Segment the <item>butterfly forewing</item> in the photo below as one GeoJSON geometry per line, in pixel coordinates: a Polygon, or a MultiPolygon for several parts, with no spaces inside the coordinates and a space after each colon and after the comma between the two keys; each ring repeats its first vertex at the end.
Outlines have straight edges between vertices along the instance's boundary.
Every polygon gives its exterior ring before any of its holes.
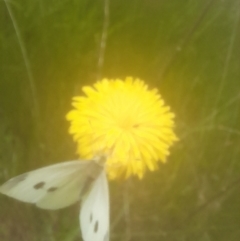
{"type": "Polygon", "coordinates": [[[85,187],[85,182],[90,172],[90,167],[94,169],[95,166],[100,167],[95,162],[91,161],[71,161],[67,162],[61,163],[38,169],[21,175],[11,179],[4,184],[0,188],[0,192],[6,195],[25,202],[34,203],[38,206],[42,208],[49,209],[56,209],[66,207],[78,201],[80,197],[82,191],[85,187]]]}

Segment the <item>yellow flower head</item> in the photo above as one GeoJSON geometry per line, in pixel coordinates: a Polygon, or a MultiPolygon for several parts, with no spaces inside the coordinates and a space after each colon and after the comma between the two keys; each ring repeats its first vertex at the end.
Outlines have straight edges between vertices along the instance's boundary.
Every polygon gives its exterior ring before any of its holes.
{"type": "Polygon", "coordinates": [[[169,107],[165,105],[157,89],[149,90],[147,85],[141,80],[128,77],[123,81],[119,79],[113,80],[104,79],[95,83],[93,87],[87,86],[83,87],[83,91],[86,96],[73,97],[73,103],[74,109],[67,114],[67,118],[71,123],[69,131],[73,136],[78,145],[77,152],[81,158],[87,159],[91,159],[101,154],[106,156],[106,167],[110,178],[115,178],[123,175],[128,178],[132,174],[142,178],[146,169],[155,170],[159,160],[165,163],[166,157],[169,153],[169,147],[178,139],[173,131],[174,124],[173,120],[174,116],[169,107]]]}

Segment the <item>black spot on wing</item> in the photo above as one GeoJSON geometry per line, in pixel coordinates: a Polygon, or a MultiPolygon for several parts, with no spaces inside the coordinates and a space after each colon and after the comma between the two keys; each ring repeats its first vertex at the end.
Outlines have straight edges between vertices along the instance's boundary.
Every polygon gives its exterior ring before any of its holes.
{"type": "Polygon", "coordinates": [[[94,231],[95,233],[98,232],[98,226],[99,228],[98,221],[96,221],[94,227],[94,231]]]}
{"type": "Polygon", "coordinates": [[[57,187],[51,187],[46,191],[49,192],[53,192],[57,190],[59,188],[57,187]]]}
{"type": "Polygon", "coordinates": [[[38,190],[39,189],[43,188],[45,184],[45,182],[40,182],[34,185],[34,189],[38,190]]]}

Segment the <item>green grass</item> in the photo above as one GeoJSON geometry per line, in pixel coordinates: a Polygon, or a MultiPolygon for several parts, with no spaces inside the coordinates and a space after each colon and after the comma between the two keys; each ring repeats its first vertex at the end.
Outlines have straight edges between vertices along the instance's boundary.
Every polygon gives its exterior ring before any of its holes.
{"type": "MultiPolygon", "coordinates": [[[[8,1],[8,9],[5,1],[0,2],[0,141],[0,181],[4,182],[11,177],[44,165],[75,158],[75,146],[67,132],[68,124],[64,115],[71,109],[71,97],[81,93],[82,85],[94,83],[99,76],[111,78],[121,78],[129,75],[142,78],[152,87],[157,87],[168,104],[176,114],[176,131],[180,140],[172,149],[167,163],[159,166],[159,170],[153,173],[148,172],[143,180],[131,179],[126,182],[116,181],[110,183],[111,205],[111,240],[117,240],[212,241],[238,241],[240,237],[240,196],[239,192],[240,152],[240,96],[239,92],[240,66],[239,22],[240,10],[238,1],[192,1],[188,0],[158,1],[110,1],[110,16],[103,65],[99,67],[100,44],[104,22],[104,1],[73,0],[55,1],[36,1],[23,0],[19,1],[8,1]]],[[[80,241],[78,218],[79,204],[64,210],[50,212],[0,196],[0,241],[80,241]]]]}

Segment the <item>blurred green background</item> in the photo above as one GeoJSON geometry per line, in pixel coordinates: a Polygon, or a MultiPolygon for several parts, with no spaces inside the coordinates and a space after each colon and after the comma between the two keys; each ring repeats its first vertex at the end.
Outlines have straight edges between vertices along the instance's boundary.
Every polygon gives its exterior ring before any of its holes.
{"type": "MultiPolygon", "coordinates": [[[[142,180],[132,178],[126,181],[114,181],[110,183],[111,205],[111,240],[138,241],[148,240],[181,241],[240,241],[240,58],[240,2],[236,0],[206,0],[202,1],[186,0],[94,0],[40,0],[36,1],[24,0],[0,1],[0,179],[1,183],[16,175],[48,164],[76,158],[75,151],[75,144],[68,132],[69,123],[65,120],[65,115],[71,108],[71,96],[82,94],[81,87],[86,84],[90,85],[102,77],[113,78],[138,77],[146,81],[151,88],[158,87],[164,99],[176,114],[176,131],[180,140],[171,150],[171,155],[165,165],[161,164],[158,171],[152,173],[148,172],[142,180]]],[[[78,220],[79,204],[60,211],[51,211],[41,210],[32,205],[18,202],[0,195],[0,241],[81,241],[78,220]]]]}

